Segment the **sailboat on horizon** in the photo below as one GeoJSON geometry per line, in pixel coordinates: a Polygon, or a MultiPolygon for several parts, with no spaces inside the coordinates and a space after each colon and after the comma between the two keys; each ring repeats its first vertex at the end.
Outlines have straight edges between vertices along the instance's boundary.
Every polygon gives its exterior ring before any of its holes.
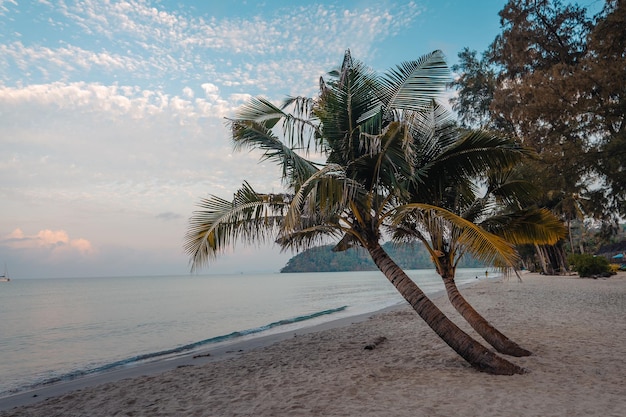
{"type": "Polygon", "coordinates": [[[0,276],[0,282],[9,282],[10,280],[7,270],[6,263],[5,266],[4,274],[0,276]]]}

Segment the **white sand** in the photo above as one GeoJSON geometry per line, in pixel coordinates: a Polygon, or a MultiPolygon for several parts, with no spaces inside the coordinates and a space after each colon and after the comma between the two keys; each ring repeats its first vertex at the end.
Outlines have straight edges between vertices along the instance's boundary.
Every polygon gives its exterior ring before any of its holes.
{"type": "MultiPolygon", "coordinates": [[[[527,274],[521,284],[514,277],[502,282],[484,281],[462,290],[467,299],[497,327],[522,346],[534,352],[532,357],[510,359],[528,370],[525,375],[493,376],[472,369],[433,333],[409,307],[377,315],[367,321],[290,338],[265,347],[259,347],[216,361],[189,360],[197,365],[185,366],[147,376],[140,376],[83,388],[52,398],[38,397],[39,403],[0,412],[2,416],[400,416],[626,416],[626,273],[606,279],[581,279],[577,277],[549,277],[527,274]],[[363,349],[380,336],[388,338],[372,350],[363,349]]],[[[445,296],[434,299],[455,322],[471,334],[476,335],[452,309],[445,296]]]]}

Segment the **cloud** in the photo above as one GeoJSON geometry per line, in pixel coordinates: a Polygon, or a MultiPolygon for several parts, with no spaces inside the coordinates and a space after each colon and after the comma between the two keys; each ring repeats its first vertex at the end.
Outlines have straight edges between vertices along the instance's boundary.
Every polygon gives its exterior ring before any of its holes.
{"type": "Polygon", "coordinates": [[[72,239],[70,242],[71,247],[73,248],[82,254],[89,254],[93,252],[93,249],[91,244],[88,240],[81,238],[77,238],[79,239],[72,239]]]}
{"type": "Polygon", "coordinates": [[[175,220],[183,218],[183,216],[177,213],[169,212],[162,212],[164,213],[159,213],[156,217],[156,218],[164,221],[168,221],[175,220]]]}
{"type": "Polygon", "coordinates": [[[191,88],[187,87],[183,88],[183,94],[186,98],[191,99],[195,98],[194,97],[194,92],[191,88]]]}
{"type": "Polygon", "coordinates": [[[31,71],[36,68],[42,71],[45,66],[45,74],[61,72],[65,74],[73,72],[81,74],[96,67],[107,72],[122,71],[133,71],[139,74],[146,70],[144,63],[134,58],[117,54],[111,54],[107,52],[95,52],[71,45],[65,47],[51,48],[43,46],[24,46],[20,41],[0,46],[0,52],[6,60],[11,59],[19,69],[31,71]]]}
{"type": "Polygon", "coordinates": [[[47,21],[41,24],[63,25],[66,31],[74,30],[84,35],[64,42],[60,47],[58,43],[26,45],[18,41],[6,45],[0,44],[0,67],[5,69],[3,76],[7,84],[31,82],[45,83],[60,80],[71,82],[88,72],[94,79],[113,78],[125,84],[132,80],[142,80],[155,88],[174,83],[180,89],[192,80],[201,83],[203,77],[220,86],[247,90],[255,94],[289,85],[300,94],[304,88],[314,88],[318,77],[337,64],[347,46],[361,59],[366,60],[377,52],[376,45],[412,25],[423,9],[414,2],[360,2],[358,6],[310,5],[264,10],[264,15],[217,18],[181,8],[177,9],[144,1],[104,2],[91,0],[73,3],[63,3],[58,7],[50,7],[47,21]]]}
{"type": "Polygon", "coordinates": [[[62,230],[54,231],[47,229],[39,231],[34,240],[37,242],[38,246],[53,246],[65,244],[69,244],[69,238],[68,233],[62,230]]]}
{"type": "Polygon", "coordinates": [[[2,244],[12,249],[20,249],[25,250],[34,249],[45,250],[51,255],[55,255],[71,253],[83,255],[89,255],[94,253],[94,249],[89,241],[83,238],[70,238],[68,233],[64,230],[55,230],[47,229],[41,230],[33,235],[25,235],[21,228],[16,228],[1,240],[2,244]]]}
{"type": "MultiPolygon", "coordinates": [[[[0,88],[0,130],[3,138],[0,155],[0,199],[11,218],[0,219],[0,230],[10,230],[16,224],[27,224],[47,232],[38,237],[30,233],[19,242],[24,251],[28,242],[30,257],[47,266],[54,259],[64,258],[73,263],[71,253],[83,256],[93,252],[100,260],[115,241],[123,241],[126,250],[132,253],[132,248],[146,247],[180,253],[186,225],[184,220],[194,209],[194,202],[207,193],[229,197],[244,179],[254,178],[254,184],[261,190],[280,190],[278,170],[258,164],[258,154],[241,152],[234,160],[223,117],[233,112],[239,98],[223,98],[217,85],[192,86],[197,92],[193,100],[185,96],[167,95],[160,91],[144,89],[134,86],[106,85],[84,82],[56,83],[0,88]],[[69,218],[74,232],[89,240],[82,242],[46,226],[69,218]],[[56,239],[57,245],[42,245],[56,239]],[[97,243],[87,236],[97,236],[97,243]]],[[[30,260],[24,260],[23,265],[33,264],[30,260]]]]}
{"type": "Polygon", "coordinates": [[[7,4],[12,4],[13,6],[17,6],[17,2],[14,0],[0,0],[0,16],[4,15],[7,11],[8,13],[8,8],[4,5],[7,4]]]}
{"type": "Polygon", "coordinates": [[[127,116],[137,119],[163,115],[168,113],[186,122],[200,118],[213,118],[220,119],[234,111],[236,104],[232,104],[220,95],[219,88],[206,82],[200,86],[205,93],[205,98],[194,98],[193,90],[189,86],[182,89],[183,96],[170,96],[161,91],[147,90],[134,86],[106,85],[81,81],[71,83],[57,82],[46,84],[34,84],[22,87],[7,87],[0,85],[0,117],[12,113],[14,108],[21,106],[42,111],[61,111],[67,114],[78,112],[82,114],[102,112],[107,113],[112,117],[127,116]]]}
{"type": "Polygon", "coordinates": [[[194,210],[196,200],[211,193],[228,199],[246,178],[257,190],[281,192],[280,170],[269,162],[259,163],[259,152],[242,152],[234,155],[224,118],[233,115],[237,107],[252,96],[262,95],[277,103],[286,96],[315,95],[320,77],[340,63],[346,47],[366,62],[397,32],[412,25],[420,11],[416,3],[364,1],[323,5],[290,5],[281,9],[270,3],[258,3],[231,16],[219,17],[212,2],[194,4],[145,0],[105,1],[91,0],[31,3],[0,0],[0,14],[5,37],[0,39],[0,197],[7,216],[0,217],[0,232],[26,224],[32,231],[24,234],[19,228],[0,238],[0,249],[10,248],[10,256],[22,256],[24,267],[39,264],[37,275],[61,275],[69,272],[51,268],[52,260],[66,259],[69,269],[78,267],[75,261],[93,258],[103,273],[121,274],[135,262],[137,270],[153,263],[158,271],[164,270],[165,254],[172,254],[171,265],[179,265],[186,216],[194,210]],[[23,17],[28,15],[41,30],[30,33],[23,17]],[[64,228],[48,227],[60,223],[64,228]]]}
{"type": "Polygon", "coordinates": [[[200,85],[206,96],[207,97],[214,97],[218,94],[219,90],[219,88],[215,85],[211,83],[204,83],[200,85]]]}

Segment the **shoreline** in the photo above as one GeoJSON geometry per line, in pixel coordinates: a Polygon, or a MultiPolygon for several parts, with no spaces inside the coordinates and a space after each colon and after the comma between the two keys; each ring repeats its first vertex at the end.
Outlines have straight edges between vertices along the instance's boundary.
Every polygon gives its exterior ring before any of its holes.
{"type": "MultiPolygon", "coordinates": [[[[3,377],[0,381],[0,398],[78,378],[174,357],[224,343],[230,344],[244,339],[311,326],[326,321],[378,310],[401,301],[401,297],[377,270],[362,274],[358,273],[271,274],[258,276],[264,284],[260,289],[262,303],[255,301],[256,291],[244,291],[244,299],[231,300],[210,289],[217,285],[235,289],[242,289],[256,275],[228,277],[224,275],[187,279],[180,285],[170,277],[164,281],[158,277],[105,278],[94,281],[81,280],[68,285],[76,279],[41,280],[35,284],[22,279],[0,296],[9,314],[3,327],[7,330],[7,352],[3,352],[2,369],[3,377]],[[58,291],[66,297],[92,283],[104,286],[103,297],[93,297],[98,291],[91,291],[89,300],[77,294],[71,303],[59,307],[60,316],[52,316],[59,325],[45,328],[47,322],[20,313],[24,297],[11,297],[12,292],[25,291],[34,298],[29,304],[29,313],[47,314],[43,287],[66,287],[67,291],[58,291]],[[97,309],[100,313],[73,317],[72,309],[81,308],[91,312],[97,309]],[[188,293],[191,303],[175,301],[173,297],[158,298],[171,291],[179,300],[188,293]],[[136,294],[141,304],[135,308],[132,294],[136,294]],[[122,312],[122,307],[135,311],[129,315],[122,312]],[[157,300],[167,306],[167,310],[156,304],[157,300]],[[252,308],[241,307],[250,301],[252,308]],[[277,284],[280,290],[269,290],[277,284]],[[169,329],[167,323],[178,323],[169,329]],[[156,286],[150,282],[153,278],[157,281],[156,286]],[[109,279],[113,280],[116,285],[109,285],[109,279]],[[171,287],[167,292],[161,287],[171,287]],[[335,275],[341,282],[335,283],[335,275]],[[36,327],[40,330],[31,332],[36,327]]],[[[431,270],[408,271],[423,284],[427,294],[444,287],[441,279],[431,270]]],[[[474,270],[461,270],[461,282],[474,281],[474,270]]]]}
{"type": "MultiPolygon", "coordinates": [[[[175,369],[192,366],[198,366],[234,358],[252,350],[261,349],[291,338],[348,326],[366,321],[371,317],[375,315],[388,313],[406,307],[403,300],[396,304],[374,311],[357,314],[299,328],[261,335],[247,337],[234,341],[219,343],[173,356],[151,360],[141,363],[136,363],[97,373],[89,374],[21,390],[16,393],[0,397],[0,412],[14,408],[32,405],[50,398],[57,397],[74,391],[107,383],[112,383],[126,379],[157,375],[175,369]]],[[[442,290],[429,295],[429,297],[440,297],[446,293],[442,290]]]]}
{"type": "MultiPolygon", "coordinates": [[[[474,307],[505,334],[535,354],[526,358],[509,358],[515,363],[529,370],[527,374],[510,377],[498,377],[475,371],[438,338],[405,302],[377,312],[344,318],[295,331],[261,337],[208,351],[212,355],[195,358],[191,355],[86,377],[0,399],[0,416],[79,415],[101,416],[118,414],[139,415],[422,415],[434,416],[463,415],[523,415],[620,416],[626,408],[626,390],[622,381],[625,374],[626,335],[623,319],[626,315],[626,272],[604,279],[584,279],[576,276],[556,277],[525,273],[521,284],[515,276],[483,280],[462,287],[462,293],[474,307]],[[363,350],[365,346],[380,337],[386,337],[385,341],[371,350],[363,350]]],[[[483,342],[450,307],[444,292],[428,295],[463,330],[483,342]]]]}
{"type": "MultiPolygon", "coordinates": [[[[228,359],[254,349],[260,349],[290,338],[347,326],[365,321],[375,315],[382,314],[406,307],[406,301],[398,294],[399,301],[392,305],[368,312],[359,313],[301,327],[243,336],[239,339],[212,344],[180,353],[121,366],[99,372],[91,373],[47,383],[42,383],[28,387],[21,388],[16,392],[0,396],[0,411],[16,407],[31,405],[48,398],[55,397],[68,393],[74,390],[117,381],[124,379],[159,374],[176,368],[199,365],[228,359]]],[[[502,274],[486,278],[482,277],[459,285],[460,289],[477,284],[478,282],[503,279],[502,274]]],[[[426,295],[432,299],[446,296],[445,288],[426,295]]]]}

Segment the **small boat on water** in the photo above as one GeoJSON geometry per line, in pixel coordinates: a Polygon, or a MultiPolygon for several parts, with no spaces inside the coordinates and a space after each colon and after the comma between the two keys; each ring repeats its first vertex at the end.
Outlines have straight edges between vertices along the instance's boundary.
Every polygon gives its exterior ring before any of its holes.
{"type": "Polygon", "coordinates": [[[9,278],[6,266],[6,263],[5,266],[5,270],[3,275],[0,275],[0,282],[9,282],[10,280],[10,278],[9,278]]]}

